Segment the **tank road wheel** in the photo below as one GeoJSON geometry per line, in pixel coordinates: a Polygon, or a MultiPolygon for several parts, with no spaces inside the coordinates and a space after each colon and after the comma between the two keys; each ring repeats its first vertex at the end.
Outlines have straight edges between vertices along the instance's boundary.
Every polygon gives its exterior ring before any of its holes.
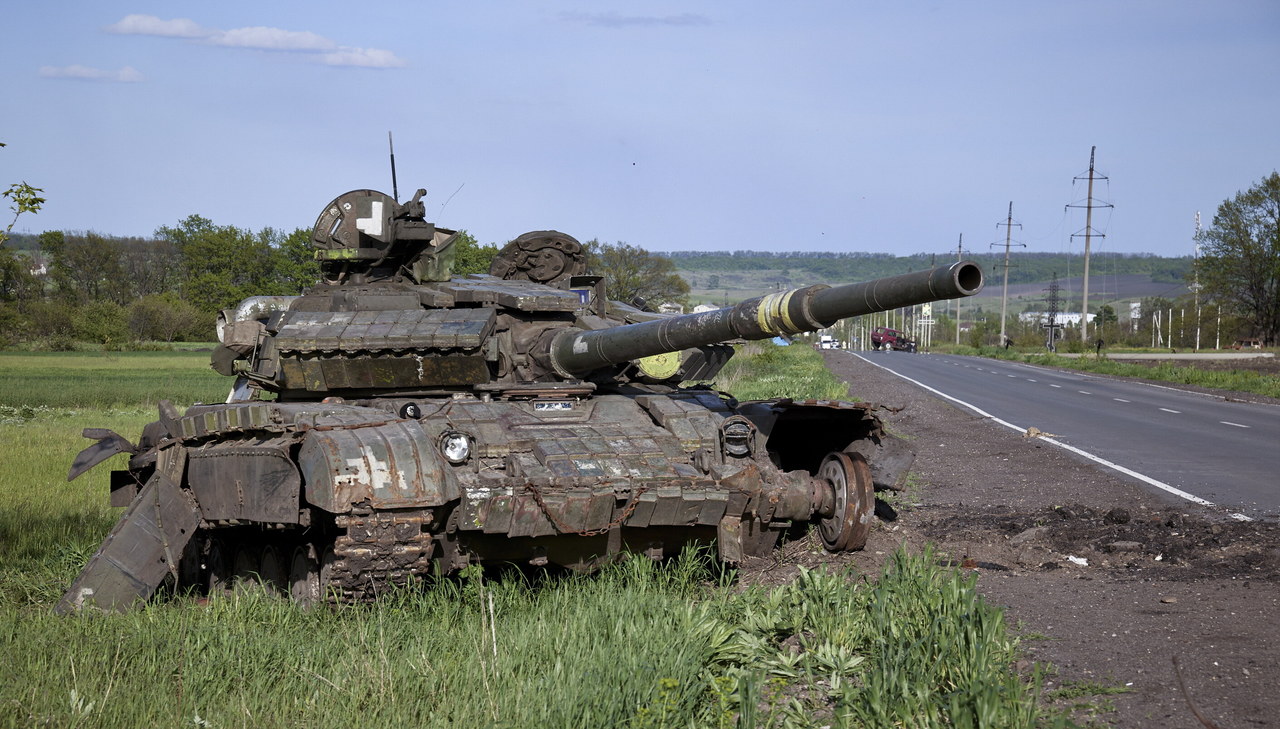
{"type": "Polygon", "coordinates": [[[318,586],[321,600],[332,602],[341,600],[341,589],[335,582],[335,565],[337,558],[333,543],[325,547],[319,560],[318,573],[318,586]]]}
{"type": "Polygon", "coordinates": [[[304,607],[312,607],[318,604],[321,598],[319,566],[314,556],[314,547],[305,544],[294,549],[290,566],[289,577],[289,593],[293,601],[304,607]]]}
{"type": "Polygon", "coordinates": [[[254,547],[242,546],[236,549],[232,564],[231,577],[233,588],[257,582],[260,568],[258,550],[254,547]]]}
{"type": "Polygon", "coordinates": [[[210,546],[205,562],[207,595],[226,595],[232,587],[231,573],[231,565],[227,557],[227,552],[220,539],[215,539],[210,546]]]}
{"type": "Polygon", "coordinates": [[[834,507],[831,514],[819,520],[819,532],[827,551],[855,550],[862,548],[866,543],[874,514],[875,499],[872,477],[865,459],[859,454],[831,453],[824,460],[817,475],[831,485],[834,495],[834,507]]]}
{"type": "Polygon", "coordinates": [[[262,551],[259,569],[259,578],[265,587],[272,593],[281,593],[285,590],[288,583],[288,572],[289,566],[284,561],[280,549],[274,545],[266,545],[262,551]]]}

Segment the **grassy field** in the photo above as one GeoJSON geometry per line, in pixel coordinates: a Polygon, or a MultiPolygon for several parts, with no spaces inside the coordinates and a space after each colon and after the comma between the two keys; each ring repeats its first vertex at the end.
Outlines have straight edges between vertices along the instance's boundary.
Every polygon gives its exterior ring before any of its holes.
{"type": "MultiPolygon", "coordinates": [[[[106,508],[106,467],[67,485],[65,475],[86,426],[109,427],[134,438],[162,396],[181,404],[221,399],[226,383],[208,371],[206,355],[0,355],[7,369],[0,398],[0,654],[6,670],[0,685],[0,727],[278,727],[425,726],[566,727],[770,727],[797,726],[1029,727],[1062,724],[1038,710],[1039,679],[1010,672],[1019,650],[999,611],[978,599],[971,578],[937,566],[933,556],[898,554],[881,576],[812,570],[790,585],[770,590],[740,588],[729,573],[695,552],[661,566],[636,558],[589,577],[470,574],[385,596],[377,604],[304,610],[250,589],[204,601],[171,597],[125,615],[53,616],[52,606],[111,526],[117,511],[106,508]]],[[[808,348],[764,349],[747,359],[734,390],[747,399],[752,382],[796,396],[831,397],[830,390],[800,391],[818,381],[819,355],[808,348]]]]}

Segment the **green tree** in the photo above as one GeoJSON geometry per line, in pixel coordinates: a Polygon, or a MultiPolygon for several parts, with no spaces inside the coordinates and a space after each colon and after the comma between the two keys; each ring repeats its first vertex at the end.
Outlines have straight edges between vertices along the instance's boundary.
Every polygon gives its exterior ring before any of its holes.
{"type": "Polygon", "coordinates": [[[1104,304],[1096,311],[1094,320],[1096,337],[1114,342],[1114,340],[1117,335],[1117,325],[1119,318],[1111,304],[1104,304]]]}
{"type": "MultiPolygon", "coordinates": [[[[10,209],[13,215],[4,230],[0,232],[0,303],[23,301],[28,294],[38,289],[38,284],[31,274],[26,260],[16,254],[4,245],[19,217],[24,214],[36,214],[47,200],[38,194],[44,191],[40,188],[35,188],[24,181],[13,184],[0,195],[11,200],[10,209]]],[[[0,147],[5,147],[6,143],[0,142],[0,147]]],[[[11,318],[6,313],[4,318],[11,318]]]]}
{"type": "Polygon", "coordinates": [[[642,301],[651,308],[670,303],[685,306],[690,289],[688,283],[677,273],[675,264],[671,258],[651,253],[643,248],[620,242],[613,244],[603,244],[593,239],[585,244],[589,271],[606,274],[606,291],[609,299],[628,303],[642,301]]]}
{"type": "Polygon", "coordinates": [[[1251,188],[1222,203],[1214,217],[1213,224],[1198,235],[1201,251],[1196,266],[1200,283],[1214,300],[1249,322],[1254,332],[1268,345],[1274,345],[1280,335],[1280,173],[1274,172],[1251,188]]]}
{"type": "Polygon", "coordinates": [[[108,301],[124,306],[134,297],[123,264],[123,244],[117,239],[107,238],[95,233],[75,234],[68,235],[60,231],[42,233],[39,239],[41,248],[49,256],[49,273],[56,295],[65,300],[78,304],[101,301],[108,301]]]}
{"type": "Polygon", "coordinates": [[[125,272],[133,298],[138,298],[176,291],[180,286],[182,275],[182,260],[176,247],[169,241],[150,239],[131,238],[121,240],[121,265],[125,272]]]}
{"type": "Polygon", "coordinates": [[[458,231],[458,237],[453,245],[453,274],[458,276],[470,274],[488,273],[492,262],[500,250],[495,244],[488,244],[482,245],[470,234],[466,230],[458,231]]]}
{"type": "MultiPolygon", "coordinates": [[[[37,214],[47,199],[38,194],[43,192],[42,188],[36,188],[24,182],[11,184],[0,196],[7,198],[11,201],[10,209],[13,213],[13,217],[0,235],[0,245],[4,244],[20,216],[28,213],[37,214]]],[[[6,147],[6,143],[0,142],[0,147],[6,147]]]]}
{"type": "Polygon", "coordinates": [[[320,281],[321,272],[319,264],[315,259],[315,251],[311,244],[311,230],[299,228],[281,239],[276,247],[278,251],[276,269],[279,280],[291,294],[299,294],[305,289],[315,285],[320,281]]]}
{"type": "Polygon", "coordinates": [[[211,220],[193,214],[174,227],[162,227],[156,231],[156,237],[174,244],[181,258],[182,278],[180,289],[181,297],[209,313],[232,307],[245,298],[256,295],[296,295],[307,277],[296,258],[301,255],[297,231],[289,236],[268,227],[257,233],[231,226],[217,226],[211,220]],[[282,251],[287,242],[289,252],[282,251]]]}

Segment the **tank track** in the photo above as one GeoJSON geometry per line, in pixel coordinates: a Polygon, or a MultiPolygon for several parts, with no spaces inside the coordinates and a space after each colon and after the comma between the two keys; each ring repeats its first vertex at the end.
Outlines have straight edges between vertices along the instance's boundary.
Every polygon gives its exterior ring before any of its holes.
{"type": "Polygon", "coordinates": [[[374,599],[389,587],[406,585],[431,574],[435,545],[432,534],[427,530],[434,518],[430,511],[402,513],[379,513],[344,515],[335,520],[336,526],[345,530],[334,541],[331,552],[322,556],[320,577],[325,596],[341,602],[360,602],[374,599]]]}

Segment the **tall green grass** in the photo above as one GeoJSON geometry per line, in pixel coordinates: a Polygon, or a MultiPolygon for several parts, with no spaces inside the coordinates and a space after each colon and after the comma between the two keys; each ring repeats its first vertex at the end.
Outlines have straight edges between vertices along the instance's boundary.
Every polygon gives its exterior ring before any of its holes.
{"type": "Polygon", "coordinates": [[[2,408],[25,409],[49,408],[68,409],[95,408],[152,408],[163,398],[185,406],[197,402],[222,402],[232,383],[229,378],[219,375],[209,367],[209,352],[155,352],[25,353],[0,351],[0,370],[5,374],[0,380],[0,418],[6,413],[2,408]]]}
{"type": "MultiPolygon", "coordinates": [[[[434,581],[423,589],[394,591],[373,604],[304,610],[251,589],[209,599],[161,598],[130,614],[53,616],[52,607],[106,533],[119,510],[106,508],[107,466],[68,485],[64,479],[84,426],[110,427],[131,438],[153,416],[151,397],[165,397],[134,377],[135,359],[116,359],[138,401],[89,406],[69,394],[29,408],[13,396],[25,386],[9,383],[4,404],[19,412],[0,420],[0,654],[6,673],[0,684],[0,727],[105,727],[170,726],[217,727],[486,726],[501,727],[769,727],[808,726],[1031,727],[1060,721],[1037,708],[1038,679],[1010,672],[1018,650],[997,609],[982,603],[970,578],[938,566],[931,555],[898,554],[878,581],[850,572],[807,571],[793,584],[771,589],[738,589],[730,575],[695,552],[661,566],[637,557],[593,575],[531,579],[516,573],[495,578],[473,570],[460,579],[434,581]]],[[[103,365],[93,354],[59,362],[68,379],[103,365]]],[[[177,381],[199,382],[191,363],[181,358],[169,364],[177,381]]],[[[22,377],[41,381],[48,369],[26,363],[22,377]]]]}
{"type": "Polygon", "coordinates": [[[0,685],[0,726],[185,726],[246,727],[455,726],[540,727],[777,727],[790,726],[1035,727],[1059,721],[1037,709],[1038,683],[1009,672],[1019,646],[1007,633],[999,611],[977,598],[971,578],[937,567],[931,556],[898,554],[877,582],[869,584],[846,572],[811,571],[784,588],[737,591],[720,581],[696,553],[663,567],[637,557],[590,576],[560,577],[534,582],[515,576],[487,582],[478,571],[419,590],[395,591],[375,604],[305,611],[250,589],[199,604],[187,599],[155,603],[126,615],[55,617],[45,610],[0,603],[0,653],[6,660],[6,682],[0,685]]]}
{"type": "Polygon", "coordinates": [[[738,347],[738,351],[717,377],[716,384],[719,388],[728,391],[740,400],[751,400],[789,397],[797,399],[849,399],[848,384],[835,378],[824,365],[820,353],[807,345],[778,346],[769,341],[759,341],[738,347]]]}

